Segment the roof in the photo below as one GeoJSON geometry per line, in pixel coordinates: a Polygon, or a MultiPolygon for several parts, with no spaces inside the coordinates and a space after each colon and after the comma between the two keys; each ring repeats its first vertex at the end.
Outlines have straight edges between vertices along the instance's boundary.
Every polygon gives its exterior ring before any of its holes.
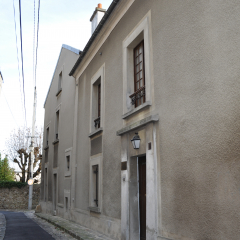
{"type": "Polygon", "coordinates": [[[77,49],[72,47],[65,44],[63,44],[60,51],[58,59],[56,64],[55,69],[53,73],[52,79],[45,99],[44,106],[42,107],[45,107],[46,101],[50,90],[51,84],[52,84],[55,73],[58,63],[58,61],[59,61],[62,49],[64,48],[76,54],[81,54],[82,51],[81,51],[77,49]]]}
{"type": "Polygon", "coordinates": [[[86,54],[88,50],[94,41],[100,31],[111,14],[117,5],[120,0],[113,0],[113,1],[104,15],[102,19],[99,23],[85,47],[75,64],[69,74],[69,76],[72,76],[86,54]]]}

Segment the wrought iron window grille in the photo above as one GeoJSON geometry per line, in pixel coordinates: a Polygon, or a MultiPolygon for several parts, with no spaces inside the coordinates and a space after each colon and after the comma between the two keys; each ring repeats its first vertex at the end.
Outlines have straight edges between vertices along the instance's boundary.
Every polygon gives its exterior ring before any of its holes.
{"type": "Polygon", "coordinates": [[[100,125],[100,117],[98,117],[98,118],[94,120],[94,124],[95,128],[98,127],[99,129],[100,125]]]}
{"type": "Polygon", "coordinates": [[[138,99],[140,99],[145,96],[145,86],[144,86],[140,88],[135,92],[129,96],[131,99],[131,101],[132,105],[136,105],[135,104],[138,99]]]}

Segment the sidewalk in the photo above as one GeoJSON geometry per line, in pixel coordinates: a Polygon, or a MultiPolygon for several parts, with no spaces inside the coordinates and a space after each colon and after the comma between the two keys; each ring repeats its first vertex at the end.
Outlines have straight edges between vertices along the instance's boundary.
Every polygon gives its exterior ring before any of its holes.
{"type": "Polygon", "coordinates": [[[81,240],[113,240],[101,234],[93,231],[89,229],[77,224],[65,219],[47,214],[41,213],[35,213],[36,216],[45,220],[52,224],[61,229],[75,238],[81,240]]]}

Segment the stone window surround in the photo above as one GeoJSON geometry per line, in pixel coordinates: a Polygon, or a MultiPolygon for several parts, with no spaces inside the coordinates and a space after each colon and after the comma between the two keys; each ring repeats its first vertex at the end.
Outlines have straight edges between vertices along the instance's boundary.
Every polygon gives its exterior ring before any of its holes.
{"type": "Polygon", "coordinates": [[[151,11],[149,11],[131,32],[123,41],[123,113],[122,118],[124,119],[141,110],[152,105],[153,87],[152,58],[152,46],[151,23],[151,11]],[[142,41],[144,39],[144,47],[145,69],[145,103],[141,105],[136,108],[131,104],[131,100],[129,97],[134,91],[134,77],[133,70],[134,72],[133,63],[133,50],[135,46],[142,41]]]}
{"type": "Polygon", "coordinates": [[[102,153],[95,155],[90,157],[90,161],[89,176],[90,183],[89,186],[90,186],[89,193],[89,210],[94,212],[101,213],[102,205],[102,162],[103,158],[102,153]],[[92,174],[93,174],[92,170],[92,166],[95,166],[93,165],[98,165],[98,207],[96,207],[94,200],[94,196],[92,195],[93,191],[93,179],[92,174]]]}
{"type": "Polygon", "coordinates": [[[89,136],[94,135],[99,129],[103,130],[104,118],[105,97],[104,93],[105,85],[105,62],[97,71],[91,79],[91,84],[90,103],[90,130],[89,136]],[[101,80],[101,105],[100,124],[100,128],[96,129],[94,126],[94,116],[95,118],[94,111],[96,110],[95,107],[97,107],[97,103],[96,100],[93,95],[95,91],[94,90],[95,84],[99,79],[100,78],[101,80]]]}
{"type": "Polygon", "coordinates": [[[71,168],[72,154],[72,147],[71,147],[65,150],[65,177],[67,177],[71,176],[71,168]],[[66,159],[67,161],[67,156],[70,156],[69,169],[68,171],[67,169],[67,164],[66,159]]]}

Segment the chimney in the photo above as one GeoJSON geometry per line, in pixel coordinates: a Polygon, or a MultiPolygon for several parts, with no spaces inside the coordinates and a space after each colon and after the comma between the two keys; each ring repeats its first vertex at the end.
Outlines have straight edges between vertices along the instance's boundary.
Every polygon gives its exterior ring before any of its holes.
{"type": "Polygon", "coordinates": [[[90,20],[92,23],[92,35],[93,33],[97,27],[99,23],[104,15],[106,11],[106,10],[102,8],[102,4],[100,2],[97,7],[96,7],[94,12],[90,19],[90,20]]]}

